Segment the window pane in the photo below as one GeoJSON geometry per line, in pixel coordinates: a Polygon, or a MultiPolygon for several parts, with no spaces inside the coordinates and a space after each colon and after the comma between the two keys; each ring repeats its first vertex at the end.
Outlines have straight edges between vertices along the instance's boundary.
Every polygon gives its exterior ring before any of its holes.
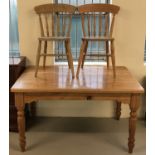
{"type": "Polygon", "coordinates": [[[94,1],[91,0],[85,0],[85,4],[90,4],[94,1]]]}
{"type": "Polygon", "coordinates": [[[69,2],[73,5],[77,5],[78,3],[78,1],[76,0],[72,0],[69,2]]]}
{"type": "Polygon", "coordinates": [[[93,3],[100,3],[100,0],[93,0],[93,3]]]}
{"type": "Polygon", "coordinates": [[[78,1],[78,5],[83,5],[85,1],[84,0],[82,1],[78,1]]]}
{"type": "Polygon", "coordinates": [[[16,0],[10,0],[9,3],[9,55],[12,56],[18,56],[19,54],[19,43],[18,32],[18,28],[17,13],[17,5],[16,0]]]}
{"type": "Polygon", "coordinates": [[[61,3],[69,4],[69,0],[61,0],[61,3]]]}
{"type": "Polygon", "coordinates": [[[107,3],[107,0],[100,0],[102,4],[103,3],[107,3]]]}

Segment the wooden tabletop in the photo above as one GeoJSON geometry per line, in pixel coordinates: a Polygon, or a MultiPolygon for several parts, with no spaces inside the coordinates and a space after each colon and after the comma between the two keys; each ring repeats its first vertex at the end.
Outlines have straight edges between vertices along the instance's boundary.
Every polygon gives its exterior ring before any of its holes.
{"type": "Polygon", "coordinates": [[[133,77],[126,67],[121,66],[117,67],[116,68],[116,77],[114,80],[113,75],[112,68],[108,69],[106,67],[100,66],[87,66],[85,65],[83,70],[81,70],[79,77],[79,79],[72,79],[70,70],[68,70],[68,66],[55,66],[44,68],[46,69],[40,68],[39,70],[37,79],[33,76],[35,71],[34,67],[28,67],[26,70],[20,77],[16,82],[11,89],[12,92],[35,92],[65,92],[78,92],[83,93],[87,92],[106,93],[142,93],[145,91],[144,90],[137,80],[133,77]]]}

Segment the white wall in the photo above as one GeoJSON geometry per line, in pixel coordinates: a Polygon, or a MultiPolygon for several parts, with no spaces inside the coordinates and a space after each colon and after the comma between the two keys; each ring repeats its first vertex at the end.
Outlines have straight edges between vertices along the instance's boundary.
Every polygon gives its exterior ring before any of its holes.
{"type": "MultiPolygon", "coordinates": [[[[115,44],[116,54],[116,61],[117,65],[122,65],[128,67],[132,74],[136,77],[138,81],[142,82],[145,75],[144,54],[145,25],[145,0],[113,0],[113,4],[120,5],[120,11],[116,19],[115,31],[114,32],[116,40],[115,44]]],[[[40,101],[37,106],[37,114],[40,116],[75,116],[110,117],[114,117],[114,109],[115,105],[110,101],[47,101],[40,101]]],[[[39,35],[38,23],[38,19],[33,9],[35,5],[52,2],[49,0],[25,0],[27,1],[18,0],[19,31],[20,47],[21,55],[25,55],[28,60],[28,65],[35,65],[35,57],[37,46],[37,38],[39,35]]],[[[128,105],[123,105],[122,110],[122,117],[127,117],[129,114],[129,109],[128,105]]],[[[140,117],[144,115],[144,100],[140,109],[139,115],[140,117]]]]}

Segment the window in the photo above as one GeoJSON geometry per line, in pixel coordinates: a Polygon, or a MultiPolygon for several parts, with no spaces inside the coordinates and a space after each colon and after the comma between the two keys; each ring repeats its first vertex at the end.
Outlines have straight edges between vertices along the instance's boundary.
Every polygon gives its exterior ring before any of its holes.
{"type": "MultiPolygon", "coordinates": [[[[74,62],[75,61],[77,61],[79,56],[80,49],[81,43],[82,34],[81,19],[79,14],[77,13],[76,12],[72,19],[72,23],[71,38],[71,49],[74,62]]],[[[84,1],[78,0],[55,0],[55,3],[62,3],[74,5],[76,6],[85,4],[96,3],[110,3],[110,0],[82,0],[84,1]]],[[[102,43],[97,44],[99,43],[92,42],[94,43],[90,43],[88,49],[87,53],[90,54],[93,52],[94,54],[95,52],[97,53],[105,51],[104,48],[104,44],[102,43]]],[[[63,53],[64,49],[65,51],[64,47],[61,42],[59,42],[55,44],[55,52],[59,52],[63,53]]],[[[100,61],[103,62],[104,60],[104,58],[101,58],[97,57],[87,56],[86,59],[86,61],[92,61],[96,62],[100,61]]],[[[56,57],[55,60],[56,62],[60,62],[64,61],[65,62],[67,61],[66,57],[63,56],[62,58],[58,57],[60,58],[56,57]]]]}
{"type": "Polygon", "coordinates": [[[12,57],[19,56],[19,45],[18,30],[18,26],[17,11],[17,4],[16,0],[9,0],[9,56],[12,57]]]}

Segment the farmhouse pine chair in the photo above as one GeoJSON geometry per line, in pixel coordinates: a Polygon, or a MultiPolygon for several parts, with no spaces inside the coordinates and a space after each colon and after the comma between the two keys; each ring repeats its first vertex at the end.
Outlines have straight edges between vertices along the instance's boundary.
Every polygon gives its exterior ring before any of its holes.
{"type": "Polygon", "coordinates": [[[115,16],[118,12],[120,8],[118,6],[110,4],[85,4],[87,5],[82,5],[78,7],[78,10],[81,15],[81,19],[83,35],[82,42],[80,50],[80,54],[78,62],[78,66],[76,74],[77,79],[79,77],[80,67],[83,68],[86,55],[88,56],[87,53],[88,43],[91,42],[96,42],[101,43],[101,42],[105,43],[106,51],[106,53],[104,54],[91,54],[91,56],[99,56],[106,57],[107,64],[107,68],[109,68],[109,57],[111,57],[113,72],[114,79],[116,77],[115,62],[115,56],[114,43],[114,39],[112,35],[114,26],[115,16]]]}
{"type": "Polygon", "coordinates": [[[46,57],[49,56],[59,56],[57,57],[63,56],[67,56],[68,66],[71,70],[73,79],[74,77],[74,69],[73,62],[70,45],[70,35],[72,19],[72,14],[75,12],[76,8],[75,6],[64,4],[45,4],[37,6],[34,8],[35,12],[39,15],[39,20],[41,33],[41,37],[38,38],[38,49],[36,58],[36,62],[35,77],[37,77],[38,69],[39,67],[40,57],[43,57],[43,67],[45,67],[46,63],[46,57]],[[47,48],[48,42],[60,42],[60,41],[64,43],[66,53],[64,54],[57,54],[55,53],[51,54],[47,53],[47,48]],[[44,44],[43,52],[41,52],[42,48],[42,41],[44,44]]]}

